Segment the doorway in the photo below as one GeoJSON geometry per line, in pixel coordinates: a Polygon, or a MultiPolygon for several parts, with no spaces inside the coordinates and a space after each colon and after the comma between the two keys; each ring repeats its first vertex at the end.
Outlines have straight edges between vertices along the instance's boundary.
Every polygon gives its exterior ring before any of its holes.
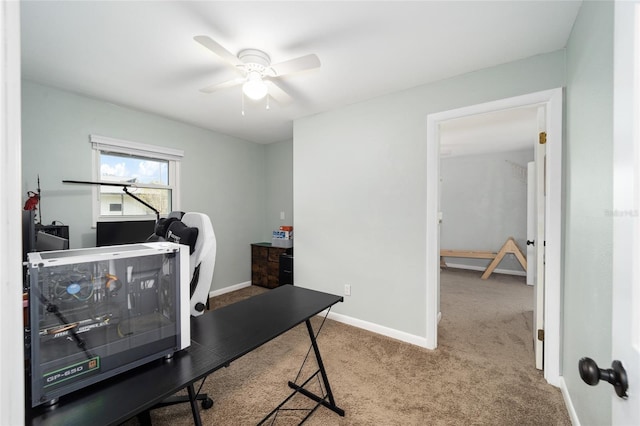
{"type": "Polygon", "coordinates": [[[518,346],[525,351],[509,361],[526,358],[529,362],[535,359],[537,368],[542,369],[542,348],[533,332],[536,316],[532,313],[536,306],[534,281],[535,261],[535,238],[529,236],[537,223],[532,216],[536,216],[535,197],[528,198],[530,188],[535,196],[536,176],[528,176],[528,163],[535,167],[536,147],[538,140],[538,106],[526,106],[447,120],[440,123],[440,248],[455,256],[444,257],[440,275],[442,320],[439,326],[439,338],[449,338],[452,328],[467,323],[449,319],[459,310],[451,301],[454,296],[459,300],[455,303],[467,307],[467,316],[476,320],[473,335],[477,340],[476,345],[491,347],[492,342],[507,335],[516,336],[515,329],[519,338],[503,340],[505,355],[517,353],[518,346]],[[496,264],[490,256],[502,249],[513,250],[515,244],[521,253],[531,251],[522,265],[515,254],[507,255],[496,264]],[[495,321],[496,316],[510,319],[503,321],[495,321]]]}
{"type": "Polygon", "coordinates": [[[545,231],[545,243],[546,248],[545,267],[544,318],[544,339],[545,379],[553,385],[560,386],[560,296],[561,254],[562,138],[562,88],[554,89],[472,106],[431,114],[427,118],[427,203],[426,246],[427,260],[426,264],[427,324],[426,342],[428,347],[433,349],[437,348],[438,326],[440,311],[439,255],[440,251],[439,226],[439,208],[440,190],[439,186],[440,166],[440,124],[448,120],[496,111],[533,106],[544,106],[547,131],[547,176],[545,188],[548,202],[545,207],[546,226],[545,231]]]}

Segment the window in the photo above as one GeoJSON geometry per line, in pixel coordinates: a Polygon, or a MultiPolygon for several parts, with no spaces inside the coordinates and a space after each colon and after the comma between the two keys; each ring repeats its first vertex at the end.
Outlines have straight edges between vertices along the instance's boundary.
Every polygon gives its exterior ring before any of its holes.
{"type": "Polygon", "coordinates": [[[94,206],[93,211],[94,221],[124,220],[156,218],[156,213],[150,208],[145,203],[164,215],[174,210],[179,210],[179,168],[183,153],[179,150],[91,135],[91,141],[94,152],[94,164],[93,168],[94,180],[105,184],[94,187],[94,206]]]}

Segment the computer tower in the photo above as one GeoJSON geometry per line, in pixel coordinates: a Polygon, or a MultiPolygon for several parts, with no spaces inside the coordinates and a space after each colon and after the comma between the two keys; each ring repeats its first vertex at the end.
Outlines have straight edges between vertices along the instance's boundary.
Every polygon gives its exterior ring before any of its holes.
{"type": "Polygon", "coordinates": [[[172,355],[190,345],[189,274],[189,247],[167,242],[157,242],[96,248],[28,253],[29,285],[29,322],[26,339],[30,351],[29,376],[31,407],[54,402],[60,397],[159,358],[172,355]]]}

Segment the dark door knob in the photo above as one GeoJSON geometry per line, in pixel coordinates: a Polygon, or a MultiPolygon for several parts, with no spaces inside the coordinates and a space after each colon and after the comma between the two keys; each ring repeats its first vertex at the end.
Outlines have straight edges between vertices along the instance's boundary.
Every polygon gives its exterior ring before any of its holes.
{"type": "Polygon", "coordinates": [[[613,360],[611,369],[600,369],[595,361],[586,357],[579,360],[579,368],[580,376],[584,382],[592,386],[594,386],[598,384],[601,379],[613,385],[617,395],[621,398],[626,399],[627,397],[628,381],[626,371],[619,360],[613,360]]]}
{"type": "Polygon", "coordinates": [[[531,245],[535,246],[535,241],[533,241],[527,240],[526,245],[527,243],[527,246],[531,245]]]}

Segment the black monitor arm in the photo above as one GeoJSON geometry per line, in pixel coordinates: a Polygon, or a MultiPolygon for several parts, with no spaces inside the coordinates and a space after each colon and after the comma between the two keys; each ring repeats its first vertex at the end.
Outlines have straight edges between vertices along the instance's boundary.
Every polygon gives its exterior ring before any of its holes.
{"type": "Polygon", "coordinates": [[[99,182],[87,181],[67,180],[63,180],[62,183],[84,184],[97,185],[122,187],[123,192],[134,199],[150,209],[156,214],[157,222],[160,218],[160,214],[158,210],[148,203],[137,196],[130,192],[127,188],[135,185],[124,183],[119,183],[99,182]]]}

